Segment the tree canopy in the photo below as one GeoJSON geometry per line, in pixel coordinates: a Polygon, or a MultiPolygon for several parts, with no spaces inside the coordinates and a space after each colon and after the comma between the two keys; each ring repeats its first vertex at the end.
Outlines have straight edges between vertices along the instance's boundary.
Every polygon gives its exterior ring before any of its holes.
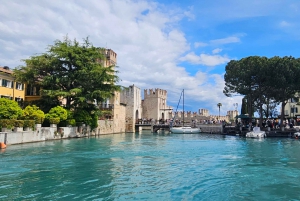
{"type": "MultiPolygon", "coordinates": [[[[226,66],[226,72],[224,77],[225,85],[223,92],[226,96],[231,96],[236,94],[243,95],[247,98],[247,103],[248,107],[247,110],[251,115],[255,107],[259,109],[260,119],[261,117],[260,124],[262,123],[263,112],[266,116],[269,112],[268,106],[266,112],[264,112],[265,108],[263,105],[282,103],[282,109],[281,114],[284,114],[284,107],[288,99],[293,98],[300,90],[300,80],[298,79],[300,75],[300,64],[299,59],[295,59],[294,57],[274,57],[270,58],[254,56],[250,56],[239,60],[231,60],[226,66]]],[[[284,115],[280,115],[282,120],[284,115]]]]}
{"type": "Polygon", "coordinates": [[[105,50],[104,48],[95,47],[90,43],[88,37],[80,44],[76,39],[72,41],[66,36],[63,41],[58,40],[54,42],[54,45],[50,45],[45,53],[31,57],[24,60],[26,65],[18,67],[14,72],[17,80],[40,87],[41,91],[41,101],[46,102],[52,102],[64,100],[66,101],[65,107],[69,109],[75,108],[87,108],[94,107],[94,101],[101,102],[113,96],[114,92],[121,88],[116,84],[119,79],[117,75],[116,66],[111,66],[105,67],[103,64],[106,59],[105,50]]]}

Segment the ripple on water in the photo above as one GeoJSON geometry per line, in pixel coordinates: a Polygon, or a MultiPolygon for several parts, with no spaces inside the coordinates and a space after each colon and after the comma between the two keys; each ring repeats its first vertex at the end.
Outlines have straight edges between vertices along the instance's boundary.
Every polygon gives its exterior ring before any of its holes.
{"type": "Polygon", "coordinates": [[[143,131],[142,135],[130,134],[110,135],[97,138],[79,139],[22,145],[10,146],[0,157],[0,163],[5,164],[0,167],[1,182],[0,187],[0,199],[43,200],[148,200],[269,200],[299,200],[298,189],[300,177],[300,142],[289,139],[265,139],[261,141],[237,137],[205,134],[177,135],[153,135],[143,131]]]}

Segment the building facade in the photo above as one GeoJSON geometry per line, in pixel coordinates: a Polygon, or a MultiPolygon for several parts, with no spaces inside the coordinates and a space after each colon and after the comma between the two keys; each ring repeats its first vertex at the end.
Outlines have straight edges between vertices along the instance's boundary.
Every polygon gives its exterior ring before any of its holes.
{"type": "Polygon", "coordinates": [[[161,120],[166,121],[164,120],[171,119],[172,117],[170,111],[172,111],[172,107],[167,105],[167,92],[166,90],[158,89],[152,90],[154,89],[148,89],[150,90],[145,89],[144,92],[144,100],[142,100],[142,118],[148,119],[161,120]]]}
{"type": "Polygon", "coordinates": [[[23,102],[25,98],[25,87],[24,83],[17,82],[15,81],[15,77],[13,76],[13,72],[9,67],[5,66],[4,67],[0,67],[0,97],[3,98],[7,98],[11,100],[14,100],[18,102],[23,102]]]}
{"type": "Polygon", "coordinates": [[[135,132],[135,124],[137,123],[138,119],[141,119],[142,117],[142,107],[141,102],[142,104],[141,96],[141,92],[140,88],[139,88],[134,85],[132,85],[127,88],[124,88],[121,92],[121,104],[122,102],[125,106],[126,104],[126,115],[125,119],[126,127],[126,132],[135,132]]]}

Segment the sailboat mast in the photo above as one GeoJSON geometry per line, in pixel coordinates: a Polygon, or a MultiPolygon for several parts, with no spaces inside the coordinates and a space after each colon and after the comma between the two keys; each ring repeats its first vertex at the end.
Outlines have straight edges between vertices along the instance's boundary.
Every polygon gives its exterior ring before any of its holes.
{"type": "Polygon", "coordinates": [[[184,110],[184,88],[183,91],[183,127],[184,125],[184,115],[185,117],[184,110]]]}

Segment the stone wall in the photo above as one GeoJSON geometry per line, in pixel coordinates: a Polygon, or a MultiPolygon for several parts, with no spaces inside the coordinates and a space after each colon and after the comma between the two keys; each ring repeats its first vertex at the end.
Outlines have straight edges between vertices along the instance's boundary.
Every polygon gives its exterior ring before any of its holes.
{"type": "Polygon", "coordinates": [[[138,119],[142,118],[142,114],[141,97],[141,93],[140,88],[137,87],[133,85],[126,88],[121,92],[121,97],[120,99],[121,103],[125,104],[126,106],[126,112],[125,121],[126,123],[125,128],[125,132],[135,132],[135,123],[136,123],[138,119]]]}
{"type": "Polygon", "coordinates": [[[59,127],[61,128],[53,127],[40,127],[35,130],[36,131],[32,131],[12,132],[13,131],[5,132],[0,132],[0,142],[5,142],[5,134],[6,136],[6,145],[34,142],[44,141],[51,140],[60,139],[64,139],[74,137],[83,137],[84,135],[83,133],[79,134],[77,131],[77,127],[59,127]]]}
{"type": "Polygon", "coordinates": [[[167,105],[167,90],[157,89],[154,90],[152,89],[149,90],[144,90],[144,99],[142,102],[142,106],[143,110],[142,117],[146,119],[153,119],[157,120],[160,119],[164,119],[164,120],[169,118],[169,109],[173,108],[167,105]]]}

